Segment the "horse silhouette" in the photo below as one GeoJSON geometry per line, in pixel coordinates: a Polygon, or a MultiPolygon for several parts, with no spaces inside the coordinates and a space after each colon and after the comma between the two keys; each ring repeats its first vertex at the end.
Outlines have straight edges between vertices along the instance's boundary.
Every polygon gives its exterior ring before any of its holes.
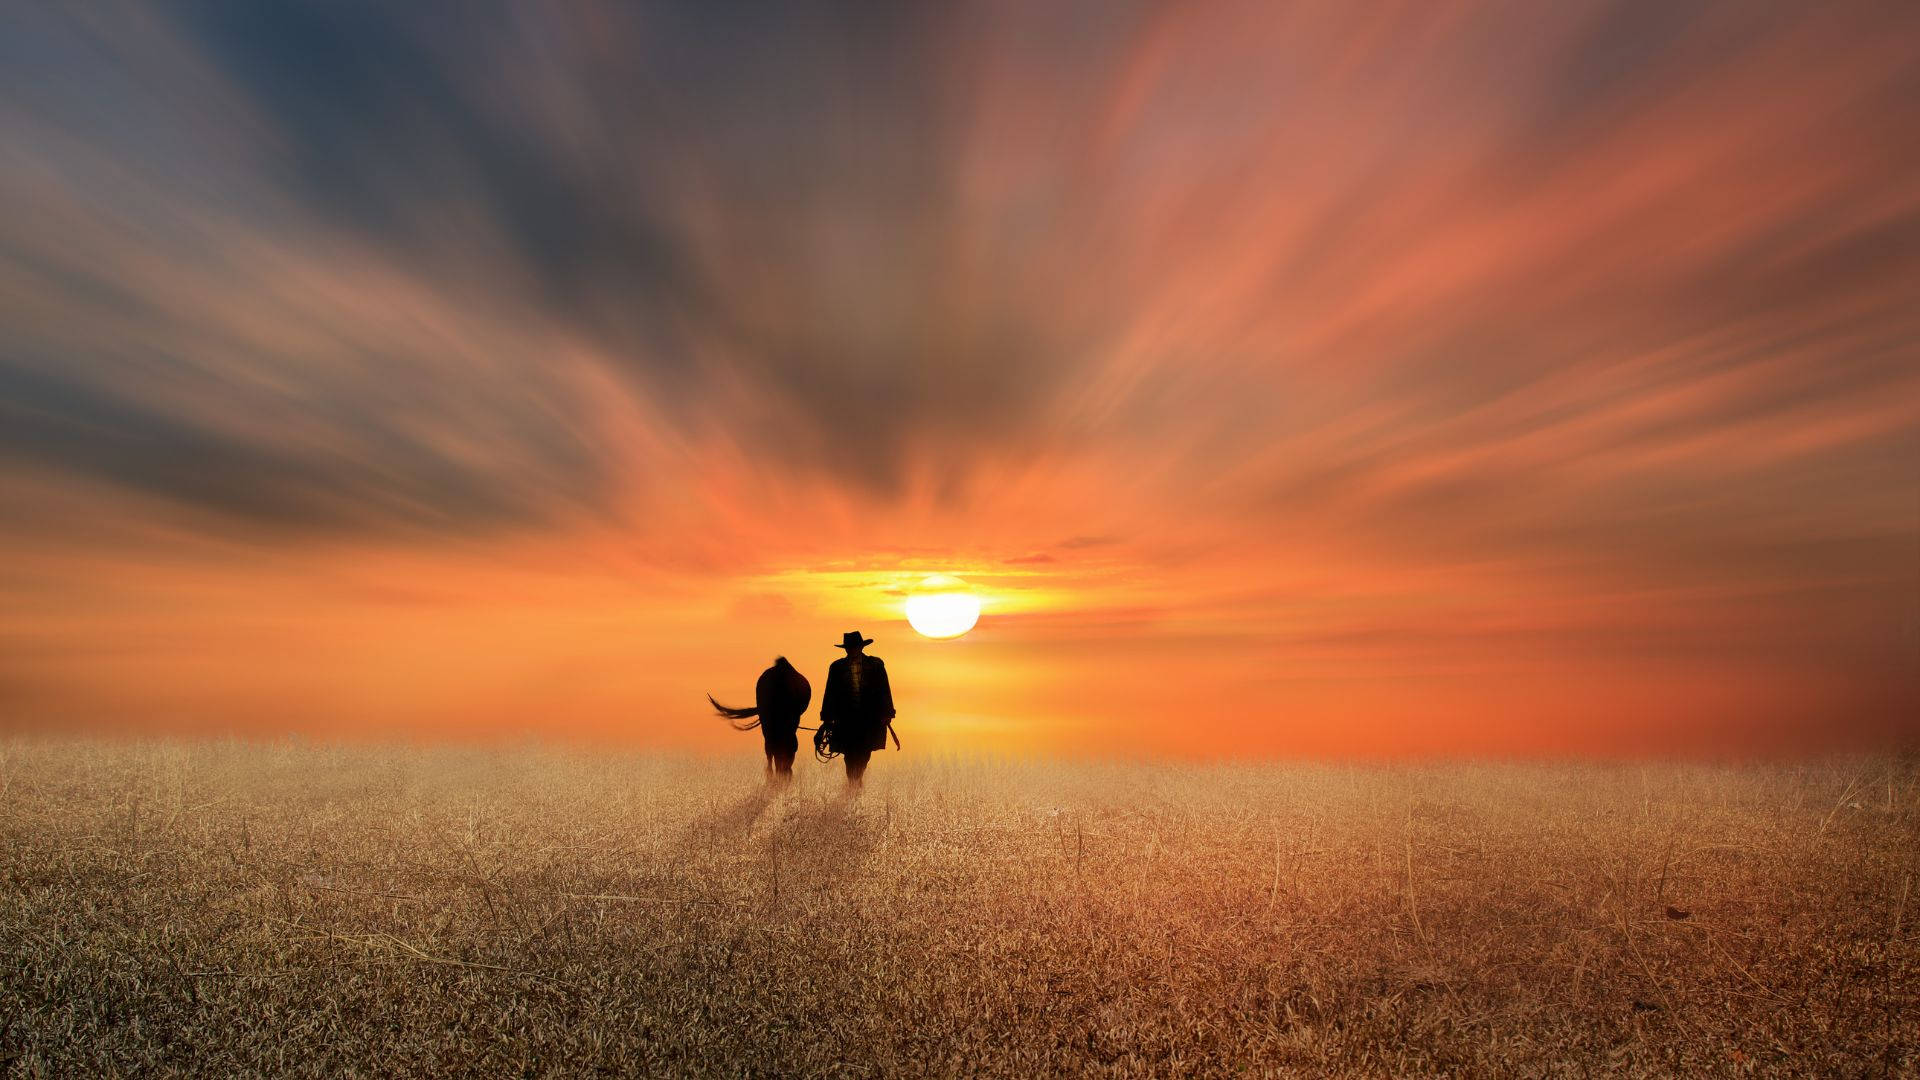
{"type": "Polygon", "coordinates": [[[756,684],[756,705],[752,708],[733,708],[722,705],[709,694],[708,699],[719,715],[729,720],[737,730],[745,731],[758,727],[762,732],[769,773],[779,779],[790,778],[798,748],[797,733],[799,721],[811,702],[811,687],[809,681],[782,656],[761,674],[756,684]]]}

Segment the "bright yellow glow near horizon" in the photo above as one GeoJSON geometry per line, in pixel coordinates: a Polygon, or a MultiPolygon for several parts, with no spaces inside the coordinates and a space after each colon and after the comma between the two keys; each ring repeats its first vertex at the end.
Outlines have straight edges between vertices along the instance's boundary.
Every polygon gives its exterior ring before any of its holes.
{"type": "Polygon", "coordinates": [[[951,639],[965,634],[976,625],[980,612],[980,600],[961,579],[947,575],[932,575],[922,580],[913,595],[909,596],[904,605],[906,618],[912,627],[923,636],[936,639],[951,639]]]}

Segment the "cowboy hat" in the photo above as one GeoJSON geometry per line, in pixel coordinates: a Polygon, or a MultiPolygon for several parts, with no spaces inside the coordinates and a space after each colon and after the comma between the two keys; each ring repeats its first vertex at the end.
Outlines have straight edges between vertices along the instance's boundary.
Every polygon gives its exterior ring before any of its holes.
{"type": "Polygon", "coordinates": [[[847,650],[856,645],[863,646],[872,644],[872,639],[865,639],[859,631],[848,631],[843,636],[843,641],[836,646],[847,650]]]}

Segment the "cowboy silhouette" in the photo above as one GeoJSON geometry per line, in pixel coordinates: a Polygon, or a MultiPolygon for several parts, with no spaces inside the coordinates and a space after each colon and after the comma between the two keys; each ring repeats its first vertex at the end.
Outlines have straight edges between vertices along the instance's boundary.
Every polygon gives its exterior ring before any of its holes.
{"type": "Polygon", "coordinates": [[[863,649],[873,641],[852,630],[844,634],[841,646],[848,654],[830,665],[821,709],[819,729],[815,733],[816,754],[828,757],[835,753],[843,755],[849,784],[860,786],[872,752],[884,749],[896,715],[886,670],[880,658],[866,655],[863,649]]]}

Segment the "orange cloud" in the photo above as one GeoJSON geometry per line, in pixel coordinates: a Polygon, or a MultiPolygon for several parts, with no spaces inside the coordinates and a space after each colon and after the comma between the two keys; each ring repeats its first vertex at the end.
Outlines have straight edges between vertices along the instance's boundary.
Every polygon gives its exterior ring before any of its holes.
{"type": "Polygon", "coordinates": [[[794,7],[748,25],[699,10],[539,14],[514,27],[432,25],[419,13],[287,4],[213,19],[188,9],[105,25],[51,9],[7,16],[19,63],[2,65],[0,352],[0,722],[12,727],[605,738],[714,749],[736,743],[701,711],[705,691],[735,694],[778,652],[819,671],[846,628],[878,636],[918,747],[1179,754],[1744,751],[1910,739],[1920,707],[1915,654],[1920,249],[1909,48],[1920,14],[1901,6],[1700,10],[1597,1],[1551,5],[1413,4],[1393,15],[1214,1],[1067,16],[1020,4],[842,16],[794,7]],[[961,573],[983,593],[981,627],[956,643],[918,640],[899,617],[903,589],[928,572],[961,573]]]}

